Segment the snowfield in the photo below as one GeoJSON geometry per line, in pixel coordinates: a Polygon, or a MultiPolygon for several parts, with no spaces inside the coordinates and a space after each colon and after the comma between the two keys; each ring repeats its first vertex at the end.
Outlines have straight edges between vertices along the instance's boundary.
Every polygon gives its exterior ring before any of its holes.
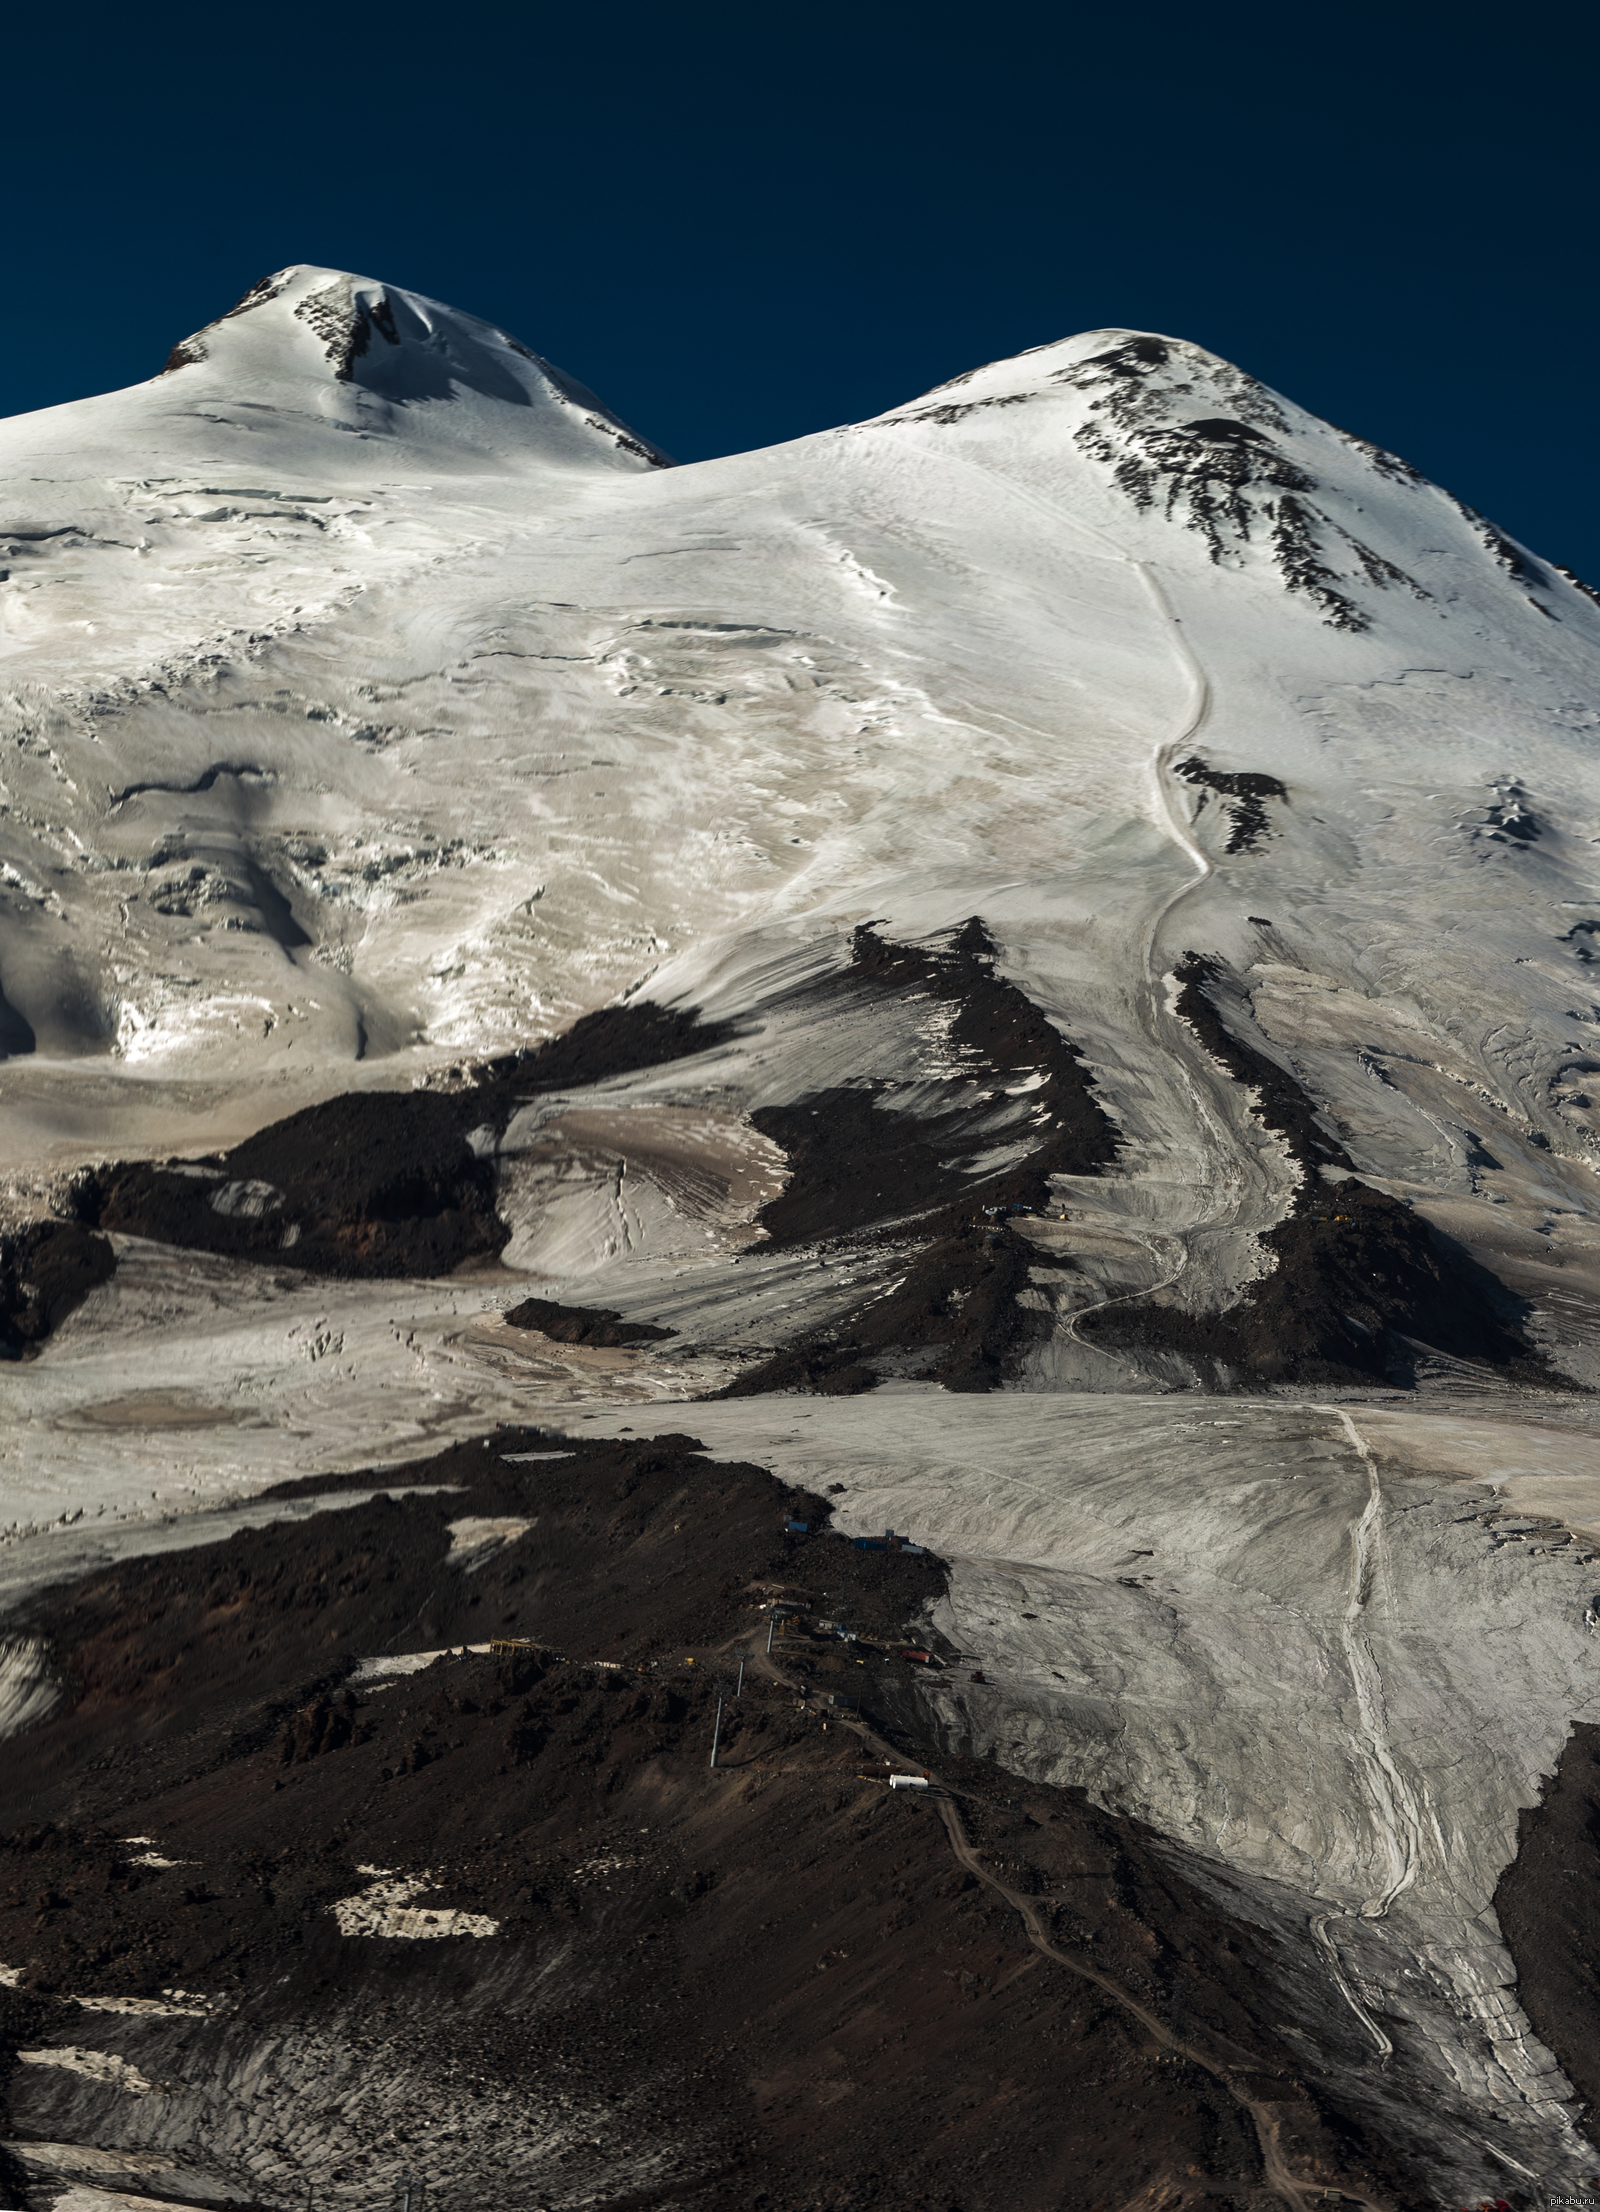
{"type": "MultiPolygon", "coordinates": [[[[155,1542],[199,1541],[272,1481],[399,1462],[504,1418],[617,1434],[651,1416],[839,1497],[847,1530],[905,1526],[953,1562],[938,1628],[989,1677],[953,1669],[923,1691],[946,1739],[1150,1824],[1200,1880],[1300,1946],[1306,2002],[1285,2033],[1317,2043],[1333,1989],[1364,2057],[1330,2057],[1356,2106],[1475,2192],[1457,2137],[1549,2188],[1595,2169],[1575,2088],[1523,2015],[1492,1898],[1575,1722],[1600,1722],[1600,1452],[1588,1390],[1600,1381],[1600,602],[1411,469],[1180,340],[1098,330],[986,367],[876,419],[758,453],[677,468],[575,382],[472,317],[368,280],[301,266],[268,279],[143,386],[0,425],[0,1143],[10,1225],[44,1214],[86,1166],[213,1153],[321,1098],[462,1087],[465,1071],[622,999],[700,1012],[702,1052],[540,1096],[475,1134],[512,1234],[499,1263],[429,1281],[334,1281],[134,1237],[38,1359],[0,1366],[0,1587],[11,1595],[155,1542]],[[908,1262],[888,1215],[859,1238],[771,1239],[758,1219],[791,1173],[786,1149],[751,1116],[871,1084],[909,1119],[980,1085],[936,989],[866,1004],[841,992],[863,923],[894,945],[945,943],[980,915],[996,972],[1071,1042],[1116,1137],[1107,1165],[1054,1178],[1049,1209],[1020,1222],[1033,1327],[997,1393],[951,1396],[908,1354],[859,1397],[694,1399],[897,1289],[908,1262]],[[1269,1387],[1090,1323],[1229,1312],[1275,1265],[1260,1236],[1349,1173],[1409,1207],[1521,1303],[1539,1384],[1416,1343],[1415,1387],[1269,1387]],[[1202,953],[1228,1031],[1298,1085],[1326,1138],[1323,1180],[1179,1007],[1181,963],[1202,953]],[[529,1291],[671,1328],[662,1342],[595,1349],[507,1325],[529,1291]]],[[[962,1173],[1026,1154],[1036,1075],[1018,1071],[962,1173]]]]}

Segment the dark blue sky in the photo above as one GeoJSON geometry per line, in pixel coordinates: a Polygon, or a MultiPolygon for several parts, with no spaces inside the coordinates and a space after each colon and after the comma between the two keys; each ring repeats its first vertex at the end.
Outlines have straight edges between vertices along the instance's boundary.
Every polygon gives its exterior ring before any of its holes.
{"type": "Polygon", "coordinates": [[[1152,328],[1201,341],[1339,424],[1395,449],[1542,553],[1598,580],[1593,11],[1569,3],[1475,13],[1455,5],[1184,8],[1169,5],[747,8],[302,6],[31,11],[7,31],[6,240],[12,331],[0,354],[0,414],[135,382],[267,270],[299,259],[346,267],[426,292],[495,321],[590,383],[638,427],[684,460],[749,448],[873,413],[979,362],[1102,323],[1152,328]]]}

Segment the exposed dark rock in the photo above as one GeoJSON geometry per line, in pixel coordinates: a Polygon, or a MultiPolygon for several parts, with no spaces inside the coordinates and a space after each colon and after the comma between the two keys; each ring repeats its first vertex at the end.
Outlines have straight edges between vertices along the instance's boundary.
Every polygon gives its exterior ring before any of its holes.
{"type": "Polygon", "coordinates": [[[669,1063],[712,1049],[730,1036],[728,1024],[703,1022],[695,1009],[671,1009],[646,1001],[635,1001],[584,1016],[566,1031],[533,1049],[490,1064],[482,1073],[475,1095],[503,1119],[523,1098],[554,1089],[592,1085],[619,1075],[669,1063]]]}
{"type": "Polygon", "coordinates": [[[852,1395],[874,1388],[882,1377],[869,1361],[880,1355],[914,1350],[923,1355],[911,1369],[919,1380],[937,1380],[956,1392],[984,1392],[1003,1384],[1018,1353],[1037,1336],[1042,1319],[1018,1305],[1018,1296],[1041,1261],[1039,1253],[1008,1228],[983,1221],[955,1228],[912,1254],[902,1282],[825,1331],[816,1332],[745,1373],[719,1395],[749,1396],[777,1389],[802,1389],[825,1395],[852,1395]]]}
{"type": "Polygon", "coordinates": [[[1594,603],[1600,604],[1600,591],[1588,583],[1573,570],[1561,564],[1553,564],[1556,573],[1565,579],[1574,589],[1594,603]]]}
{"type": "Polygon", "coordinates": [[[1115,1307],[1084,1322],[1084,1332],[1102,1344],[1170,1348],[1252,1380],[1300,1384],[1408,1381],[1418,1352],[1430,1350],[1494,1370],[1501,1380],[1550,1389],[1561,1382],[1519,1330],[1518,1319],[1526,1309],[1483,1268],[1401,1202],[1353,1179],[1316,1186],[1316,1198],[1261,1237],[1277,1265],[1227,1312],[1196,1316],[1156,1303],[1115,1307]]]}
{"type": "Polygon", "coordinates": [[[877,1103],[888,1087],[841,1087],[810,1093],[796,1106],[759,1108],[751,1117],[758,1129],[783,1150],[790,1175],[782,1194],[762,1208],[759,1218],[774,1247],[784,1248],[848,1234],[872,1224],[925,1216],[960,1193],[970,1180],[955,1166],[946,1166],[924,1119],[877,1103]]]}
{"type": "Polygon", "coordinates": [[[1520,782],[1514,781],[1502,788],[1486,811],[1487,835],[1490,841],[1526,845],[1536,842],[1542,834],[1543,825],[1527,800],[1527,795],[1520,782]]]}
{"type": "Polygon", "coordinates": [[[536,1050],[492,1063],[469,1085],[459,1090],[351,1093],[271,1124],[224,1155],[182,1166],[122,1165],[103,1170],[90,1200],[90,1218],[100,1227],[230,1256],[279,1259],[311,1272],[336,1276],[386,1277],[446,1273],[468,1261],[499,1254],[510,1232],[498,1216],[493,1161],[467,1141],[484,1128],[497,1137],[523,1098],[676,1059],[716,1044],[724,1032],[687,1014],[644,1003],[601,1010],[536,1050]]]}
{"type": "Polygon", "coordinates": [[[933,422],[943,425],[949,425],[977,412],[1026,404],[1039,395],[1029,392],[1017,392],[964,402],[943,402],[931,407],[921,407],[884,417],[869,427],[876,428],[915,422],[933,422]]]}
{"type": "Polygon", "coordinates": [[[957,1197],[965,1218],[982,1205],[1044,1205],[1055,1172],[1093,1172],[1115,1156],[1116,1135],[1070,1042],[1018,988],[995,972],[995,948],[980,918],[972,917],[945,948],[893,944],[864,924],[854,933],[851,969],[835,988],[864,981],[879,990],[928,995],[959,1008],[948,1032],[951,1048],[971,1054],[970,1072],[951,1087],[972,1093],[941,1116],[913,1115],[888,1109],[888,1087],[821,1092],[790,1107],[759,1110],[751,1119],[787,1151],[792,1175],[785,1189],[759,1216],[774,1244],[784,1247],[909,1216],[936,1217],[957,1197]],[[1005,1096],[995,1086],[1020,1074],[1041,1078],[1026,1095],[1031,1147],[1026,1161],[986,1174],[964,1164],[992,1135],[1005,1096]]]}
{"type": "Polygon", "coordinates": [[[270,274],[257,281],[223,316],[222,320],[237,318],[278,297],[287,289],[297,273],[295,267],[291,266],[270,274]]]}
{"type": "Polygon", "coordinates": [[[1269,831],[1269,818],[1262,802],[1268,798],[1288,798],[1287,788],[1279,779],[1261,772],[1216,771],[1194,754],[1177,765],[1175,772],[1189,782],[1204,786],[1236,802],[1230,807],[1231,827],[1225,850],[1230,855],[1256,851],[1269,831]]]}
{"type": "Polygon", "coordinates": [[[1219,1002],[1230,995],[1243,1002],[1242,988],[1221,959],[1189,951],[1174,972],[1180,987],[1175,1006],[1213,1059],[1254,1095],[1255,1111],[1266,1126],[1276,1131],[1306,1176],[1293,1204],[1298,1207],[1320,1202],[1316,1171],[1324,1164],[1353,1170],[1354,1164],[1323,1112],[1316,1108],[1294,1074],[1246,1040],[1222,1018],[1219,1002]]]}
{"type": "Polygon", "coordinates": [[[1176,1349],[1202,1368],[1260,1381],[1327,1383],[1407,1380],[1419,1348],[1488,1367],[1505,1380],[1551,1388],[1562,1382],[1522,1331],[1527,1305],[1407,1205],[1355,1179],[1352,1159],[1293,1074],[1240,1036],[1220,1011],[1234,982],[1221,962],[1191,952],[1179,967],[1179,1010],[1220,1065],[1252,1092],[1259,1119],[1278,1133],[1304,1173],[1288,1217],[1261,1236],[1276,1265],[1226,1312],[1200,1316],[1153,1302],[1125,1301],[1084,1319],[1083,1333],[1107,1347],[1176,1349]],[[1323,1177],[1323,1166],[1347,1171],[1339,1181],[1323,1177]]]}
{"type": "Polygon", "coordinates": [[[365,1276],[447,1273],[467,1259],[500,1251],[508,1233],[497,1218],[493,1163],[477,1156],[467,1142],[460,1100],[446,1093],[350,1094],[319,1104],[268,1128],[203,1167],[201,1172],[138,1164],[107,1172],[98,1220],[106,1228],[236,1257],[288,1257],[291,1264],[319,1274],[365,1276]]]}
{"type": "Polygon", "coordinates": [[[616,1310],[580,1307],[532,1297],[507,1310],[503,1319],[518,1329],[536,1330],[555,1341],[576,1345],[612,1348],[639,1342],[669,1339],[678,1333],[673,1329],[650,1324],[625,1322],[616,1310]]]}
{"type": "Polygon", "coordinates": [[[1499,566],[1514,582],[1547,585],[1548,581],[1544,566],[1489,519],[1463,501],[1446,493],[1452,504],[1472,528],[1474,533],[1499,566]]]}
{"type": "Polygon", "coordinates": [[[895,1110],[890,1086],[831,1089],[751,1117],[786,1152],[790,1181],[759,1217],[776,1247],[890,1231],[914,1239],[903,1284],[739,1377],[725,1394],[748,1395],[783,1387],[849,1394],[876,1386],[872,1355],[925,1348],[931,1356],[919,1371],[960,1390],[986,1390],[1004,1379],[1011,1356],[1039,1325],[1015,1303],[1031,1264],[1043,1264],[999,1225],[1007,1213],[1046,1207],[1052,1174],[1093,1172],[1115,1156],[1116,1135],[1071,1044],[1016,986],[995,972],[995,947],[980,918],[972,917],[945,947],[894,944],[867,923],[854,932],[852,970],[821,989],[915,992],[956,1006],[948,1044],[971,1057],[969,1072],[949,1085],[953,1103],[942,1115],[895,1110]],[[985,1173],[976,1155],[1010,1132],[1027,1142],[1025,1157],[985,1173]],[[1020,1112],[1004,1087],[1021,1075],[1034,1080],[1020,1112]]]}
{"type": "Polygon", "coordinates": [[[109,1240],[78,1222],[46,1220],[0,1236],[0,1358],[15,1358],[35,1351],[96,1286],[110,1278],[115,1268],[115,1255],[109,1240]]]}
{"type": "MultiPolygon", "coordinates": [[[[1254,543],[1264,542],[1284,589],[1309,599],[1329,626],[1352,632],[1367,630],[1371,618],[1348,590],[1349,577],[1335,561],[1352,561],[1361,579],[1380,589],[1398,587],[1427,599],[1425,588],[1314,504],[1319,482],[1270,433],[1291,434],[1291,422],[1271,392],[1240,370],[1191,346],[1140,334],[1055,374],[1056,379],[1091,395],[1089,417],[1075,433],[1075,444],[1109,469],[1113,483],[1139,511],[1159,511],[1201,537],[1214,564],[1237,559],[1254,543]],[[1186,411],[1206,395],[1223,404],[1229,412],[1190,419],[1186,411]]],[[[1385,477],[1404,466],[1359,440],[1348,440],[1385,477]]]]}
{"type": "MultiPolygon", "coordinates": [[[[611,438],[619,450],[631,453],[644,460],[652,467],[669,468],[676,465],[666,453],[629,434],[613,420],[590,414],[585,419],[589,427],[611,438]]],[[[527,349],[514,345],[512,349],[525,354],[527,349]]]]}
{"type": "Polygon", "coordinates": [[[186,366],[197,365],[208,358],[209,350],[198,333],[176,343],[171,349],[157,375],[162,376],[174,373],[186,366]]]}
{"type": "Polygon", "coordinates": [[[393,344],[399,343],[387,299],[380,299],[377,312],[353,298],[348,282],[337,281],[303,297],[294,310],[295,318],[304,323],[322,343],[337,381],[353,381],[355,363],[367,353],[375,326],[393,344]],[[387,331],[379,318],[380,311],[388,316],[387,331]]]}

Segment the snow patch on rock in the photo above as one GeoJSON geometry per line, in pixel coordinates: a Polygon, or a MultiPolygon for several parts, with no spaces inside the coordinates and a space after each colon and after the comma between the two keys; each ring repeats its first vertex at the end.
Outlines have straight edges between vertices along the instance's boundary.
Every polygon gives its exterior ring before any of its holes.
{"type": "Polygon", "coordinates": [[[432,1940],[456,1937],[489,1938],[499,1933],[499,1922],[483,1915],[451,1910],[424,1910],[412,1901],[437,1886],[432,1875],[398,1876],[388,1869],[362,1865],[357,1871],[372,1877],[368,1888],[356,1897],[338,1900],[330,1907],[342,1935],[349,1938],[370,1936],[411,1940],[432,1940]]]}

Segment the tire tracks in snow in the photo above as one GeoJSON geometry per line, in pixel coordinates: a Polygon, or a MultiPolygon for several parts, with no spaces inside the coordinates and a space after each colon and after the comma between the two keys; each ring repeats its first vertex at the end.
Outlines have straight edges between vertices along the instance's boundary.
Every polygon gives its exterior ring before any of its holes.
{"type": "MultiPolygon", "coordinates": [[[[1364,1778],[1368,1809],[1387,1864],[1375,1890],[1359,1904],[1332,1908],[1309,1916],[1309,1930],[1347,2004],[1372,2039],[1382,2067],[1394,2053],[1391,2039],[1360,1997],[1345,1969],[1329,1927],[1338,1921],[1378,1923],[1387,1919],[1392,1905],[1416,1883],[1423,1870],[1425,1819],[1437,1829],[1424,1777],[1412,1782],[1392,1746],[1382,1671],[1364,1627],[1383,1563],[1383,1490],[1374,1452],[1346,1407],[1308,1402],[1308,1409],[1337,1420],[1362,1463],[1369,1483],[1365,1506],[1350,1527],[1350,1578],[1339,1635],[1356,1703],[1361,1738],[1354,1746],[1364,1778]]],[[[1507,2020],[1508,2008],[1498,1993],[1485,1994],[1472,1976],[1454,1971],[1448,1957],[1444,1962],[1464,2013],[1476,2026],[1515,2100],[1542,2112],[1543,2117],[1573,2134],[1572,2116],[1559,2098],[1537,2094],[1536,2069],[1525,2046],[1529,2025],[1513,1998],[1513,2032],[1509,2037],[1492,2031],[1507,2020]],[[1508,2048],[1528,2063],[1528,2078],[1520,2077],[1505,2055],[1508,2048]]],[[[1500,2146],[1483,2145],[1489,2156],[1530,2181],[1537,2177],[1500,2146]]],[[[1575,2148],[1586,2157],[1590,2147],[1575,2136],[1575,2148]]]]}
{"type": "Polygon", "coordinates": [[[1337,1420],[1362,1463],[1369,1483],[1365,1506],[1350,1530],[1351,1558],[1347,1602],[1340,1624],[1340,1642],[1356,1702],[1361,1737],[1355,1747],[1371,1818],[1388,1864],[1376,1890],[1357,1906],[1336,1907],[1310,1916],[1310,1931],[1346,2001],[1373,2041],[1381,2062],[1392,2056],[1393,2042],[1359,1997],[1328,1928],[1335,1920],[1383,1920],[1396,1899],[1415,1883],[1422,1863],[1422,1811],[1418,1795],[1396,1760],[1389,1735],[1382,1673],[1364,1630],[1367,1608],[1381,1562],[1383,1496],[1373,1450],[1346,1409],[1332,1405],[1315,1405],[1312,1410],[1337,1420]]]}

